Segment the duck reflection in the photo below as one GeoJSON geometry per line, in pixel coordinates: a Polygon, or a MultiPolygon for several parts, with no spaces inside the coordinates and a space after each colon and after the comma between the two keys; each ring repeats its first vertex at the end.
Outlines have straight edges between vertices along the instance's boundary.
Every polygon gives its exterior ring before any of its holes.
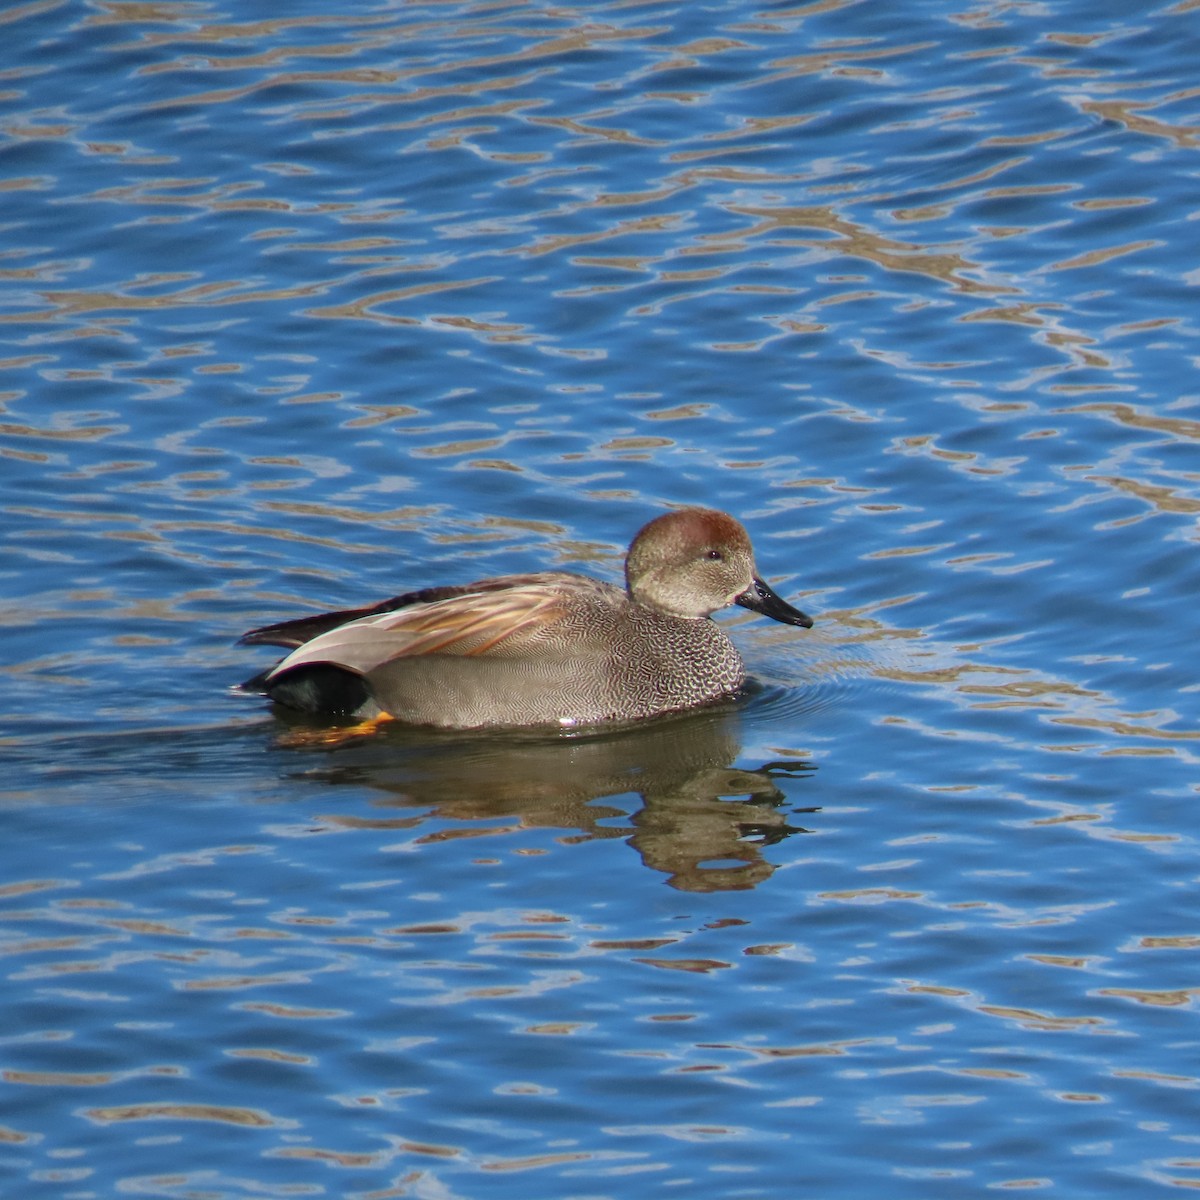
{"type": "MultiPolygon", "coordinates": [[[[807,830],[788,821],[790,813],[819,811],[792,808],[779,783],[814,771],[811,761],[798,759],[747,769],[732,766],[741,749],[738,707],[733,703],[624,728],[569,735],[521,733],[448,733],[391,726],[365,739],[295,726],[282,742],[297,749],[320,748],[330,752],[318,770],[304,770],[305,778],[374,788],[386,795],[379,804],[404,808],[430,808],[441,820],[468,821],[513,817],[524,827],[576,829],[586,838],[626,838],[649,868],[666,874],[669,885],[685,891],[709,892],[752,888],[773,874],[774,866],[763,857],[762,848],[807,830]],[[639,795],[640,809],[598,804],[597,799],[639,795]]],[[[362,818],[346,820],[361,827],[362,818]]]]}

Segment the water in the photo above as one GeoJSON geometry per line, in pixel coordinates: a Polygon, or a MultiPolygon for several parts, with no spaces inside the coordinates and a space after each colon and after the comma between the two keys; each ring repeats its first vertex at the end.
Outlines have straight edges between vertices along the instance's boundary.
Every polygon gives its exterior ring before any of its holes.
{"type": "Polygon", "coordinates": [[[249,4],[47,3],[8,8],[0,116],[0,621],[3,625],[0,1178],[11,1196],[716,1196],[959,1197],[1003,1190],[1138,1197],[1200,1185],[1197,1003],[1195,610],[1200,414],[1195,388],[1196,13],[1191,5],[1042,4],[752,5],[292,4],[279,16],[249,4]],[[557,739],[395,732],[331,742],[228,690],[270,658],[232,644],[250,626],[437,583],[566,564],[617,579],[623,547],[642,521],[672,503],[713,503],[746,521],[771,585],[819,620],[809,634],[736,613],[725,617],[758,682],[739,704],[633,729],[557,739]]]}

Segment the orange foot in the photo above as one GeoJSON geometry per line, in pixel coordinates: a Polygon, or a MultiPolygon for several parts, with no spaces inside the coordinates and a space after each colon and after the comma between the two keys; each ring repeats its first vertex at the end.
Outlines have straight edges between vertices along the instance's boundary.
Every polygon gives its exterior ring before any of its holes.
{"type": "Polygon", "coordinates": [[[370,719],[347,726],[324,729],[295,729],[279,736],[277,744],[284,748],[313,749],[317,748],[334,749],[362,741],[377,735],[386,724],[395,720],[390,714],[383,713],[370,719]]]}

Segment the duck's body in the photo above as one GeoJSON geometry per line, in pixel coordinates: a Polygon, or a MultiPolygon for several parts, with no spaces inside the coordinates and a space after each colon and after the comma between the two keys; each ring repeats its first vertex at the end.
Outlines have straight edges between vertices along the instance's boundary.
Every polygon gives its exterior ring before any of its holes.
{"type": "Polygon", "coordinates": [[[561,572],[499,577],[459,587],[427,589],[402,595],[372,607],[303,618],[250,631],[241,641],[294,647],[278,665],[242,686],[308,713],[367,718],[385,714],[415,724],[455,728],[586,724],[635,720],[702,704],[734,692],[745,682],[741,655],[709,614],[735,602],[785,622],[808,627],[812,621],[777,597],[756,575],[748,536],[734,519],[714,510],[686,509],[660,516],[637,534],[626,562],[627,590],[586,576],[561,572]]]}

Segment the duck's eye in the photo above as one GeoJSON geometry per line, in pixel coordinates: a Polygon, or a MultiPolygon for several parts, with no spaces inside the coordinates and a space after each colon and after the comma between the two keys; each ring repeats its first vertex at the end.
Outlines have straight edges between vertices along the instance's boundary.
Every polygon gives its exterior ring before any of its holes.
{"type": "Polygon", "coordinates": [[[705,557],[712,561],[724,561],[724,554],[719,550],[714,548],[707,551],[705,557]]]}

